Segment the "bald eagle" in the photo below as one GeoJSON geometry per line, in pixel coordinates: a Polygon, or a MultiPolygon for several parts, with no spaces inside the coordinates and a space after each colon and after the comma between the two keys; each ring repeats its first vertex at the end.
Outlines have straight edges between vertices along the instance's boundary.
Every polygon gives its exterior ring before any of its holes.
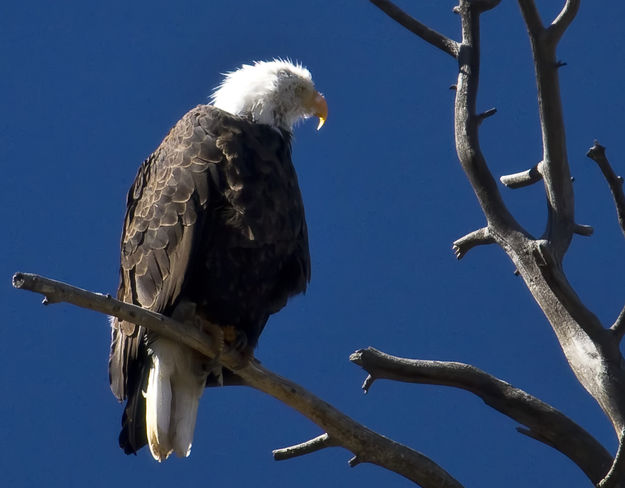
{"type": "MultiPolygon", "coordinates": [[[[247,65],[227,74],[212,96],[212,105],[199,105],[188,112],[171,130],[157,149],[143,162],[127,196],[127,209],[122,233],[119,299],[199,326],[207,322],[223,328],[227,345],[251,354],[270,315],[282,309],[291,296],[304,292],[310,277],[310,259],[303,203],[291,157],[292,128],[301,119],[318,116],[320,128],[327,116],[327,102],[315,88],[309,70],[288,61],[278,60],[247,65]]],[[[182,457],[190,453],[199,400],[206,384],[220,374],[212,363],[190,348],[164,338],[134,324],[112,318],[112,337],[109,367],[111,389],[120,402],[126,400],[119,443],[127,454],[134,453],[147,443],[154,458],[161,462],[173,452],[182,457]]]]}

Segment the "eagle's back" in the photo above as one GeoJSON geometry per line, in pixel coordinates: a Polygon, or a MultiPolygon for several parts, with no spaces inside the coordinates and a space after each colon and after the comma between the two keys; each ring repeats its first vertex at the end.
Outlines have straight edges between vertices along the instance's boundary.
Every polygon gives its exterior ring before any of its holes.
{"type": "MultiPolygon", "coordinates": [[[[290,296],[304,291],[310,276],[310,261],[304,210],[296,174],[291,161],[290,136],[268,126],[253,123],[210,106],[200,105],[187,113],[169,133],[159,147],[142,165],[128,194],[126,215],[122,236],[119,299],[170,315],[181,300],[190,300],[198,305],[198,313],[218,325],[233,325],[247,336],[248,345],[254,346],[269,316],[282,308],[290,296]]],[[[146,330],[132,324],[114,321],[109,369],[112,390],[120,401],[128,398],[120,442],[127,452],[134,452],[146,442],[141,436],[145,407],[141,392],[144,387],[147,357],[146,330]]]]}

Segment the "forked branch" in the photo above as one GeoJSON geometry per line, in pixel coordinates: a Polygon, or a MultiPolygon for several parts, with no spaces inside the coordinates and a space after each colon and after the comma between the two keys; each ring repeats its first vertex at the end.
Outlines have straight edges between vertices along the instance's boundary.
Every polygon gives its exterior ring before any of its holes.
{"type": "Polygon", "coordinates": [[[547,29],[547,34],[549,37],[551,42],[556,43],[558,42],[575,17],[579,9],[580,4],[580,0],[567,0],[563,8],[557,17],[547,29]]]}
{"type": "Polygon", "coordinates": [[[543,176],[548,202],[548,218],[545,236],[552,246],[555,259],[560,263],[570,244],[574,231],[574,198],[567,155],[563,114],[560,94],[558,70],[561,65],[556,58],[556,49],[558,41],[575,16],[579,0],[568,0],[559,16],[549,28],[546,33],[535,4],[534,0],[518,0],[529,35],[532,51],[536,76],[538,105],[543,143],[543,176]]]}
{"type": "Polygon", "coordinates": [[[374,379],[387,379],[405,382],[449,386],[466,390],[481,398],[489,406],[529,428],[517,430],[552,447],[564,454],[582,469],[591,481],[596,484],[604,477],[612,463],[612,458],[605,448],[586,431],[559,411],[537,398],[473,366],[464,363],[424,360],[415,360],[391,356],[375,349],[370,348],[352,353],[350,360],[363,368],[371,376],[366,380],[369,388],[374,379]]]}
{"type": "MultiPolygon", "coordinates": [[[[476,110],[480,65],[480,14],[498,1],[460,0],[455,10],[460,16],[462,36],[458,58],[459,69],[455,103],[455,140],[458,157],[487,220],[488,233],[510,258],[551,325],[572,370],[582,385],[604,410],[618,435],[625,427],[625,371],[621,367],[623,359],[613,332],[604,328],[597,316],[584,305],[567,279],[562,266],[562,261],[574,234],[590,235],[592,228],[576,224],[574,217],[574,198],[568,161],[558,74],[560,64],[556,58],[557,42],[577,11],[578,0],[568,0],[548,35],[533,0],[518,0],[529,35],[536,74],[538,106],[542,133],[543,149],[541,169],[548,203],[548,216],[546,229],[541,239],[534,239],[512,216],[504,203],[481,150],[478,131],[480,118],[476,110]]],[[[467,237],[467,243],[479,242],[478,235],[467,237]]],[[[528,174],[525,182],[535,177],[528,174]]]]}
{"type": "MultiPolygon", "coordinates": [[[[270,395],[301,413],[327,432],[335,445],[343,447],[352,452],[360,463],[372,463],[393,471],[411,480],[425,488],[462,488],[461,484],[452,477],[442,468],[422,454],[370,430],[298,385],[266,369],[257,360],[243,361],[239,353],[223,351],[218,360],[226,367],[235,371],[244,381],[246,385],[270,395]]],[[[186,345],[211,358],[215,357],[214,340],[206,333],[198,330],[194,327],[133,305],[121,302],[107,295],[96,294],[70,285],[33,274],[16,273],[13,278],[14,287],[40,293],[46,297],[44,303],[65,302],[139,324],[162,335],[186,345]]]]}

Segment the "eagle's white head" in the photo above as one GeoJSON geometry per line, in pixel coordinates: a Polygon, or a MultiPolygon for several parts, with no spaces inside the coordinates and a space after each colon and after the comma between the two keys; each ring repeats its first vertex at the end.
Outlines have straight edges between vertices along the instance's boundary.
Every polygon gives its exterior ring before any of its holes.
{"type": "Polygon", "coordinates": [[[250,65],[244,65],[237,70],[225,74],[225,78],[211,96],[211,101],[214,106],[230,113],[251,119],[255,122],[266,124],[291,132],[294,126],[299,120],[314,116],[319,118],[318,130],[327,118],[328,109],[325,99],[315,88],[310,72],[300,64],[294,64],[289,61],[277,59],[272,61],[260,61],[250,65]]]}

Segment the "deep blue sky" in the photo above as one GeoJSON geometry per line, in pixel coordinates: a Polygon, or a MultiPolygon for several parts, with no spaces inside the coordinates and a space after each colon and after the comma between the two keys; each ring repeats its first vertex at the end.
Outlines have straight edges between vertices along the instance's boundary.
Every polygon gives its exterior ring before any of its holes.
{"type": "MultiPolygon", "coordinates": [[[[326,126],[317,134],[312,121],[297,128],[294,155],[307,210],[313,265],[311,288],[270,321],[256,354],[268,367],[295,380],[366,425],[430,456],[468,487],[589,486],[582,472],[562,455],[514,431],[515,424],[469,394],[438,387],[378,382],[366,397],[359,390],[365,375],[347,360],[353,350],[370,345],[399,356],[468,361],[542,398],[575,419],[613,451],[616,443],[611,427],[568,369],[552,331],[504,253],[494,246],[475,249],[459,264],[450,249],[454,240],[485,222],[456,159],[451,129],[455,61],[400,28],[364,0],[190,2],[138,1],[32,2],[4,4],[0,24],[0,159],[3,169],[1,258],[3,335],[0,345],[0,485],[10,487],[188,486],[413,486],[401,477],[373,466],[347,467],[351,454],[338,448],[280,463],[272,461],[271,450],[320,435],[318,427],[264,394],[242,388],[207,390],[202,400],[191,458],[158,464],[145,451],[128,458],[116,445],[122,408],[109,391],[107,372],[109,329],[103,316],[66,305],[40,306],[40,297],[10,288],[10,277],[15,270],[36,272],[95,291],[115,293],[118,277],[119,238],[127,190],[141,161],[157,146],[168,130],[189,108],[205,101],[223,72],[253,60],[289,57],[308,65],[331,110],[326,126]]],[[[561,71],[570,160],[575,180],[578,222],[595,226],[593,238],[575,238],[565,266],[581,297],[607,325],[618,315],[625,293],[624,241],[617,225],[611,198],[597,168],[584,155],[596,137],[605,145],[614,165],[625,173],[623,147],[625,6],[619,2],[583,3],[578,17],[561,44],[558,56],[568,63],[561,71]]],[[[483,66],[479,108],[497,107],[499,113],[481,126],[482,147],[495,176],[522,170],[541,160],[541,146],[529,45],[516,3],[508,1],[483,17],[483,66]]],[[[513,212],[537,235],[545,225],[544,190],[540,186],[503,193],[513,212]]],[[[405,1],[401,4],[435,28],[457,38],[459,29],[452,1],[405,1]]],[[[545,16],[553,16],[564,0],[542,2],[545,16]]]]}

